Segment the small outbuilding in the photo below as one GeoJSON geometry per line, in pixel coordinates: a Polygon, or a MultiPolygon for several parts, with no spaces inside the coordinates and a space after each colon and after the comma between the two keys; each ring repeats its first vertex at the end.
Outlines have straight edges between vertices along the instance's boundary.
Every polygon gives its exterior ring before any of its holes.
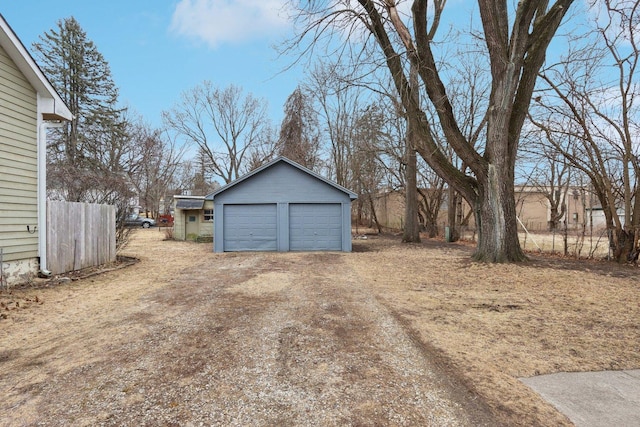
{"type": "Polygon", "coordinates": [[[358,197],[355,193],[319,175],[284,157],[278,158],[206,196],[206,200],[213,200],[215,214],[214,219],[214,252],[248,251],[351,251],[351,201],[358,197]]]}
{"type": "Polygon", "coordinates": [[[211,241],[213,234],[213,201],[205,201],[205,196],[196,196],[174,195],[173,209],[174,213],[173,235],[174,239],[179,240],[211,241]]]}

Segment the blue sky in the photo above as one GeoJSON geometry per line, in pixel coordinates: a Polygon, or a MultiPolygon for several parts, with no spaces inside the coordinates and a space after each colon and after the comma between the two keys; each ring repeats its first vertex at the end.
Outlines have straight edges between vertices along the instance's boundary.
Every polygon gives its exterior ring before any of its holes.
{"type": "MultiPolygon", "coordinates": [[[[58,20],[74,16],[110,64],[115,82],[120,89],[121,103],[140,113],[151,125],[162,126],[161,111],[170,109],[179,99],[181,93],[192,88],[206,80],[221,88],[234,84],[242,87],[245,92],[268,101],[270,118],[276,127],[281,123],[284,101],[304,77],[300,67],[285,71],[294,58],[279,58],[272,46],[283,42],[291,32],[291,24],[286,20],[285,0],[111,0],[107,1],[55,0],[0,0],[0,11],[27,48],[32,51],[31,45],[45,32],[55,28],[58,20]]],[[[446,12],[449,22],[468,21],[478,5],[468,0],[450,0],[446,12]]],[[[563,42],[555,42],[549,56],[564,50],[563,42]]],[[[441,32],[446,34],[448,24],[442,25],[441,32]]]]}
{"type": "Polygon", "coordinates": [[[281,124],[284,101],[297,85],[303,73],[299,70],[282,72],[292,58],[278,58],[272,46],[280,42],[289,34],[290,26],[282,12],[283,0],[121,0],[99,1],[61,0],[0,0],[0,11],[29,51],[33,53],[32,44],[39,36],[55,27],[58,20],[74,16],[109,63],[115,83],[120,89],[121,102],[135,110],[154,126],[161,126],[161,111],[170,109],[178,100],[181,93],[207,80],[221,88],[234,84],[242,87],[245,92],[268,100],[269,114],[275,125],[281,124]]]}

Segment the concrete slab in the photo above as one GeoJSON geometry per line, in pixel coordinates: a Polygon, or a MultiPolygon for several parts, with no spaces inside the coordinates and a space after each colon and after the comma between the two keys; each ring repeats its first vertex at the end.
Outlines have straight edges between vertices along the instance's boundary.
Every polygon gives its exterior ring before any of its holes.
{"type": "Polygon", "coordinates": [[[569,418],[577,427],[640,426],[640,370],[628,370],[626,371],[615,371],[572,373],[559,373],[519,379],[525,384],[531,388],[569,418]]]}

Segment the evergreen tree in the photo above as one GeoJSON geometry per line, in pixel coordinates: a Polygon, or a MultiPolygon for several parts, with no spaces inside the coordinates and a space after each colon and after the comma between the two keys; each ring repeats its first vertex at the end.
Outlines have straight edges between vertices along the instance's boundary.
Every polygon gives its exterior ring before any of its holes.
{"type": "Polygon", "coordinates": [[[312,170],[318,166],[319,156],[319,134],[317,117],[308,97],[299,86],[287,99],[284,108],[285,116],[282,122],[279,140],[279,154],[288,158],[312,170]]]}
{"type": "Polygon", "coordinates": [[[108,63],[74,18],[70,17],[57,22],[56,28],[44,33],[34,47],[39,64],[75,117],[51,136],[48,151],[48,176],[53,196],[71,201],[85,201],[111,203],[129,191],[126,179],[128,163],[131,159],[127,152],[132,149],[127,133],[127,125],[122,109],[118,109],[118,90],[112,78],[108,63]]]}

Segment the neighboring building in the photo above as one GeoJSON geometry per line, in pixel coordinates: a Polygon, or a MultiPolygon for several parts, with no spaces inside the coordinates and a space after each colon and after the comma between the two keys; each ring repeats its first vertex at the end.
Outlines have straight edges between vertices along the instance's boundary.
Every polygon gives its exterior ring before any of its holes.
{"type": "MultiPolygon", "coordinates": [[[[537,186],[523,186],[515,186],[516,209],[516,213],[522,224],[530,231],[548,231],[550,228],[551,212],[551,206],[546,194],[552,190],[544,189],[537,186]]],[[[566,218],[567,229],[574,230],[582,228],[585,220],[585,210],[588,206],[584,198],[589,196],[579,188],[575,187],[570,187],[564,196],[564,200],[566,207],[565,217],[557,223],[557,230],[563,229],[564,225],[564,221],[566,218]]]]}
{"type": "MultiPolygon", "coordinates": [[[[533,186],[515,186],[516,209],[517,217],[525,227],[530,231],[548,231],[551,214],[550,204],[541,188],[533,186]]],[[[386,228],[399,230],[403,228],[404,220],[404,194],[399,191],[388,191],[377,195],[374,202],[377,218],[381,225],[386,228]]],[[[579,188],[570,187],[565,198],[567,209],[567,228],[571,230],[581,229],[588,217],[589,207],[589,193],[579,188]]],[[[444,199],[438,217],[438,226],[442,234],[447,224],[448,207],[447,194],[445,190],[444,199]]],[[[462,200],[463,217],[468,217],[467,228],[472,229],[476,226],[473,215],[469,215],[471,209],[467,202],[462,200]]],[[[557,228],[562,228],[564,224],[560,223],[557,228]]]]}
{"type": "Polygon", "coordinates": [[[60,122],[72,120],[72,114],[3,17],[0,14],[0,245],[1,273],[5,283],[10,284],[23,281],[40,271],[47,272],[46,249],[46,128],[60,122]]]}
{"type": "Polygon", "coordinates": [[[212,200],[205,200],[205,196],[191,196],[175,195],[173,206],[174,215],[173,236],[176,240],[192,240],[196,241],[209,240],[213,238],[213,223],[214,213],[212,200]]]}
{"type": "MultiPolygon", "coordinates": [[[[591,208],[587,208],[585,214],[587,221],[587,227],[593,227],[594,230],[602,230],[606,229],[606,218],[605,213],[602,207],[595,207],[591,208]]],[[[616,212],[623,226],[625,225],[625,208],[618,208],[616,212]]]]}
{"type": "Polygon", "coordinates": [[[330,181],[294,162],[284,157],[280,157],[208,195],[206,199],[214,202],[214,251],[311,251],[320,250],[351,251],[351,201],[358,197],[355,193],[330,181]]]}

